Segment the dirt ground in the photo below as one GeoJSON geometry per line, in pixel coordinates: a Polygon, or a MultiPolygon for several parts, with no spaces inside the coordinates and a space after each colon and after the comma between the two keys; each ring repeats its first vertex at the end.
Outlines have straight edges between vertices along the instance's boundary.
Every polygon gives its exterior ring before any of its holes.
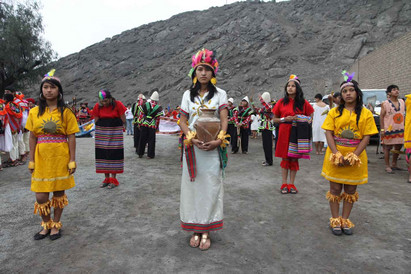
{"type": "MultiPolygon", "coordinates": [[[[0,273],[11,273],[224,273],[411,273],[411,184],[407,184],[407,171],[398,171],[392,175],[385,173],[383,161],[375,152],[375,146],[368,146],[370,183],[359,187],[360,199],[355,205],[350,218],[356,225],[354,236],[333,236],[328,228],[329,208],[325,195],[329,185],[320,175],[323,156],[313,155],[311,160],[302,160],[296,182],[300,193],[296,195],[281,195],[279,189],[281,182],[281,172],[278,158],[271,167],[262,167],[263,154],[261,139],[250,140],[249,154],[229,155],[229,165],[226,172],[224,206],[224,229],[211,234],[212,240],[211,249],[205,252],[188,247],[190,234],[180,229],[179,212],[179,202],[181,171],[176,136],[158,136],[155,160],[139,159],[132,148],[132,136],[125,136],[125,173],[118,176],[121,186],[112,190],[98,188],[103,176],[95,174],[94,163],[94,138],[77,139],[77,158],[76,187],[67,191],[69,206],[65,208],[62,219],[63,226],[61,239],[52,242],[48,238],[41,241],[33,241],[33,235],[40,230],[40,217],[33,215],[34,194],[30,190],[30,176],[26,166],[4,169],[0,174],[0,273]]],[[[403,155],[399,165],[405,168],[405,160],[403,155]]]]}

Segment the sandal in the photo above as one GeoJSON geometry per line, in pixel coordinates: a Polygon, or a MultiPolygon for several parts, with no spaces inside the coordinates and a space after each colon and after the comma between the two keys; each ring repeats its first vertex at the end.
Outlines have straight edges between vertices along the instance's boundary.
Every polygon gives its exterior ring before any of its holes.
{"type": "Polygon", "coordinates": [[[405,169],[398,167],[394,166],[396,167],[391,167],[392,170],[395,171],[393,170],[400,171],[405,171],[405,169]]]}
{"type": "Polygon", "coordinates": [[[211,241],[209,235],[204,233],[205,234],[202,234],[200,246],[199,245],[200,250],[204,251],[208,250],[211,246],[211,241]],[[204,247],[205,244],[206,246],[207,241],[210,243],[208,247],[204,247]]]}
{"type": "Polygon", "coordinates": [[[199,236],[200,234],[198,233],[194,233],[190,239],[190,241],[189,245],[194,248],[198,247],[200,244],[200,236],[199,236]]]}
{"type": "Polygon", "coordinates": [[[107,188],[110,189],[112,189],[118,186],[119,184],[118,180],[115,178],[111,178],[111,182],[107,188]]]}
{"type": "Polygon", "coordinates": [[[389,167],[386,167],[385,170],[386,173],[390,174],[394,174],[393,170],[389,167]]]}
{"type": "Polygon", "coordinates": [[[334,235],[338,236],[342,235],[341,223],[341,219],[340,217],[334,218],[331,217],[330,220],[330,226],[331,230],[334,235]]]}
{"type": "Polygon", "coordinates": [[[283,183],[280,189],[281,193],[282,194],[287,194],[289,192],[288,185],[284,183],[284,185],[283,183]]]}
{"type": "Polygon", "coordinates": [[[298,191],[294,184],[288,184],[288,189],[289,193],[293,194],[297,194],[298,192],[298,191]]]}
{"type": "Polygon", "coordinates": [[[349,219],[345,219],[341,218],[342,230],[342,232],[346,235],[352,235],[353,233],[353,229],[355,226],[349,219]]]}
{"type": "Polygon", "coordinates": [[[105,178],[103,182],[101,183],[100,188],[102,188],[107,187],[110,183],[110,178],[105,178]]]}

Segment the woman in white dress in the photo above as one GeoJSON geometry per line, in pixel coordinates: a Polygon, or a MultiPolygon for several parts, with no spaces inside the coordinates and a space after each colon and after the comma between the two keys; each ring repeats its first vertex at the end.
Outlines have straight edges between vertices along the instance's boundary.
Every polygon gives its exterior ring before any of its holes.
{"type": "Polygon", "coordinates": [[[251,126],[252,138],[255,139],[256,139],[258,135],[257,133],[260,121],[258,112],[254,111],[254,114],[251,115],[251,126]]]}
{"type": "Polygon", "coordinates": [[[218,63],[212,51],[204,49],[192,57],[192,68],[189,75],[192,79],[193,83],[190,89],[184,92],[181,104],[179,125],[184,135],[184,148],[180,203],[180,216],[182,229],[193,232],[190,242],[190,247],[198,247],[202,250],[207,250],[212,244],[208,232],[222,229],[223,225],[223,179],[221,167],[225,167],[227,160],[226,146],[228,142],[226,132],[228,124],[227,96],[225,91],[216,87],[216,81],[215,76],[218,70],[218,63]],[[208,142],[203,142],[197,139],[194,125],[199,116],[201,108],[216,109],[215,113],[220,118],[221,130],[216,140],[208,142]]]}
{"type": "Polygon", "coordinates": [[[314,109],[313,122],[312,126],[313,140],[312,140],[315,145],[316,150],[316,154],[323,154],[324,143],[326,143],[326,140],[325,131],[321,128],[329,110],[329,106],[322,101],[322,95],[320,94],[316,94],[315,96],[315,100],[316,102],[313,107],[314,109]]]}

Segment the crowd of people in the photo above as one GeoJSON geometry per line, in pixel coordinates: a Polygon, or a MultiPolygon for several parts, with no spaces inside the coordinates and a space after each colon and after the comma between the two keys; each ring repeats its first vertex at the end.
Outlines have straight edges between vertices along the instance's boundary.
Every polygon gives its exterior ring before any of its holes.
{"type": "MultiPolygon", "coordinates": [[[[329,104],[324,103],[322,94],[315,95],[313,105],[306,100],[299,77],[293,74],[285,82],[282,98],[273,101],[268,91],[258,96],[260,103],[255,103],[247,96],[243,97],[236,108],[234,98],[228,98],[225,91],[217,87],[217,76],[219,64],[213,51],[202,49],[192,56],[192,66],[190,71],[191,85],[183,94],[180,106],[173,110],[165,109],[159,104],[160,98],[158,90],[153,91],[147,101],[143,94],[139,94],[136,103],[125,106],[107,89],[100,90],[97,95],[99,102],[90,110],[84,102],[77,112],[65,105],[61,80],[51,70],[41,81],[38,100],[24,99],[24,95],[16,91],[7,91],[0,103],[0,150],[8,153],[10,159],[1,166],[15,166],[23,163],[29,158],[28,168],[31,173],[31,189],[35,194],[34,213],[40,215],[42,230],[35,234],[34,239],[39,240],[49,237],[53,240],[61,237],[61,218],[64,207],[68,205],[68,198],[65,191],[75,186],[73,175],[76,169],[76,144],[75,133],[79,132],[79,125],[93,118],[95,123],[95,173],[104,173],[104,179],[99,187],[112,189],[120,185],[117,175],[124,172],[124,132],[127,126],[127,135],[133,135],[135,152],[141,159],[147,152],[147,160],[155,157],[156,134],[161,116],[167,115],[176,118],[181,129],[182,172],[181,181],[180,210],[181,229],[193,232],[188,245],[205,251],[211,247],[210,232],[223,229],[223,189],[224,173],[228,160],[228,149],[234,155],[241,149],[242,154],[248,154],[250,136],[257,138],[257,131],[261,133],[264,156],[263,166],[273,166],[273,156],[281,159],[280,163],[282,178],[279,189],[281,194],[297,194],[296,178],[300,165],[299,159],[309,159],[314,142],[316,155],[322,155],[326,146],[321,174],[329,183],[329,190],[325,196],[329,203],[331,214],[329,225],[334,235],[352,235],[354,225],[349,219],[354,204],[359,198],[357,186],[368,182],[368,161],[366,151],[371,136],[378,133],[372,112],[364,107],[362,91],[352,75],[346,74],[339,91],[329,97],[329,104]],[[211,139],[204,138],[197,124],[205,109],[215,112],[218,128],[211,139]],[[341,212],[339,205],[343,201],[341,212]]],[[[406,159],[411,155],[411,99],[401,100],[398,86],[392,85],[387,88],[387,100],[382,103],[380,136],[384,147],[385,171],[390,174],[403,168],[398,166],[398,157],[404,144],[406,159]],[[393,157],[390,163],[390,154],[393,150],[393,157]]]]}

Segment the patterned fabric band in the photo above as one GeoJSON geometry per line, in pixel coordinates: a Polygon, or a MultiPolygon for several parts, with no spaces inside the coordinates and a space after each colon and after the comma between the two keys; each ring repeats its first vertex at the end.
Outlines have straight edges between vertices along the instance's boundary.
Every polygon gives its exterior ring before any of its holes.
{"type": "Polygon", "coordinates": [[[358,144],[362,141],[359,139],[350,139],[338,137],[334,136],[334,138],[336,145],[338,145],[346,147],[354,147],[358,146],[358,144]]]}
{"type": "Polygon", "coordinates": [[[38,136],[37,137],[37,142],[38,144],[43,143],[63,143],[67,142],[67,136],[65,135],[40,135],[38,136]]]}
{"type": "Polygon", "coordinates": [[[340,91],[342,91],[345,87],[349,86],[353,86],[355,85],[351,82],[348,82],[344,84],[340,87],[340,91]]]}

